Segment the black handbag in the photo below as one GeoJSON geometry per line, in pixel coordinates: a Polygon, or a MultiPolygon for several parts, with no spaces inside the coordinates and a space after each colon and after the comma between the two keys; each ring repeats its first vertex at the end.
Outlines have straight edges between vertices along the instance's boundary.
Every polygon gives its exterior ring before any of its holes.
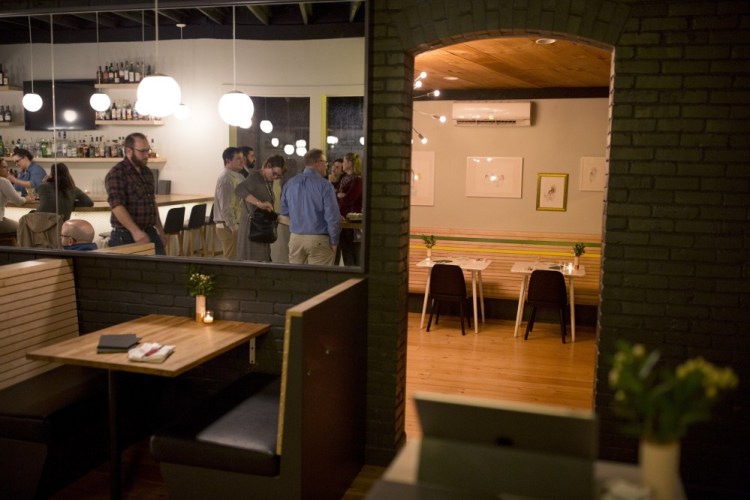
{"type": "Polygon", "coordinates": [[[258,243],[274,243],[277,239],[277,224],[278,214],[275,212],[271,212],[264,210],[256,209],[250,217],[250,221],[249,240],[258,243]]]}

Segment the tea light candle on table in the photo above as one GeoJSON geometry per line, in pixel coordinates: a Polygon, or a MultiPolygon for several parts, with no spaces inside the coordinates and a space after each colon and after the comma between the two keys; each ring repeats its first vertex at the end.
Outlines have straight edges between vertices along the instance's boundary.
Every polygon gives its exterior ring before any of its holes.
{"type": "Polygon", "coordinates": [[[203,320],[204,323],[213,323],[214,320],[213,313],[211,310],[207,310],[205,313],[203,320]]]}

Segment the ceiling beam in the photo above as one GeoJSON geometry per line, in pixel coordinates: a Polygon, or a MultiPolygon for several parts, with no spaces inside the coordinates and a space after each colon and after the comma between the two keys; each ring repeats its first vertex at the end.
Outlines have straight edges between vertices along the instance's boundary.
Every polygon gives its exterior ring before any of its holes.
{"type": "Polygon", "coordinates": [[[213,9],[203,8],[199,8],[198,10],[209,19],[209,20],[218,25],[223,25],[223,18],[217,10],[213,9]]]}
{"type": "Polygon", "coordinates": [[[360,7],[362,2],[360,1],[351,1],[350,4],[349,22],[353,21],[359,8],[360,7]]]}
{"type": "Polygon", "coordinates": [[[309,19],[312,15],[312,4],[306,3],[300,3],[299,6],[303,21],[304,24],[307,25],[309,24],[309,19]]]}
{"type": "MultiPolygon", "coordinates": [[[[98,25],[109,28],[114,28],[117,26],[115,22],[110,19],[103,16],[99,16],[98,21],[98,25]]],[[[75,14],[72,16],[77,17],[89,22],[93,23],[96,28],[97,22],[97,16],[94,14],[75,14]]]]}
{"type": "Polygon", "coordinates": [[[265,25],[269,25],[269,8],[265,6],[260,6],[250,5],[246,7],[261,23],[265,25]]]}

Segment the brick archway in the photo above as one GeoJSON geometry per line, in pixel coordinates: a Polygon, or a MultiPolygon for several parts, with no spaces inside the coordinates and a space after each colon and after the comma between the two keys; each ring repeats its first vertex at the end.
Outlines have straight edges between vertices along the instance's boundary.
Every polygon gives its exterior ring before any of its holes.
{"type": "Polygon", "coordinates": [[[406,350],[408,278],[409,165],[411,153],[410,141],[414,58],[419,53],[465,41],[511,35],[538,34],[576,40],[596,46],[613,47],[623,29],[629,9],[626,5],[601,0],[574,6],[568,3],[552,11],[531,8],[532,2],[515,2],[515,6],[490,0],[481,2],[408,1],[404,2],[372,2],[370,29],[375,36],[370,45],[368,87],[368,124],[370,132],[369,166],[369,189],[371,193],[399,193],[383,205],[371,227],[370,266],[375,269],[400,269],[388,278],[380,276],[371,286],[371,309],[383,306],[386,299],[391,298],[392,320],[371,326],[370,337],[388,339],[387,345],[396,350],[388,356],[379,353],[369,360],[381,369],[384,383],[376,387],[370,384],[370,390],[379,395],[393,396],[392,400],[371,397],[368,413],[392,416],[393,422],[381,421],[377,443],[368,442],[369,456],[375,461],[391,455],[389,447],[398,448],[405,438],[403,420],[405,404],[406,350]]]}

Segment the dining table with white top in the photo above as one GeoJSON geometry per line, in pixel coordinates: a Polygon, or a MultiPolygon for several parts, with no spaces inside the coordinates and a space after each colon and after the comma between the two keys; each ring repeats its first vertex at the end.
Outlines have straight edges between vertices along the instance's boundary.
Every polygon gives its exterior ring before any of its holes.
{"type": "MultiPolygon", "coordinates": [[[[480,258],[474,258],[458,257],[456,258],[426,258],[416,264],[417,267],[428,268],[432,268],[435,264],[458,265],[462,270],[471,272],[473,308],[474,328],[475,333],[478,333],[478,321],[477,294],[479,294],[479,302],[481,309],[481,318],[483,323],[485,320],[485,312],[483,296],[482,273],[491,264],[491,260],[480,258]]],[[[424,324],[428,301],[431,272],[428,272],[425,289],[421,319],[420,325],[420,329],[424,328],[424,324]]]]}
{"type": "Polygon", "coordinates": [[[523,275],[519,295],[519,299],[514,331],[514,337],[517,337],[520,324],[522,320],[525,300],[530,276],[533,271],[538,270],[552,270],[561,272],[568,280],[568,286],[571,328],[572,341],[575,342],[575,302],[574,281],[575,277],[581,277],[585,276],[585,266],[581,265],[576,267],[571,263],[535,262],[515,262],[511,269],[511,273],[523,275]]]}

